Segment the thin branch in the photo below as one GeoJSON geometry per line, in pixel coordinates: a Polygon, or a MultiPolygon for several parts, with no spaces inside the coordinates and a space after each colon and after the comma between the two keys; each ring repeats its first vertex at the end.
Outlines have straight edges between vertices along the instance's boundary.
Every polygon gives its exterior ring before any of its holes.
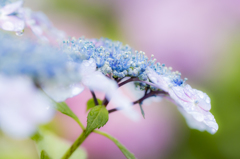
{"type": "Polygon", "coordinates": [[[144,97],[147,93],[149,89],[150,88],[146,88],[144,95],[144,97]]]}
{"type": "Polygon", "coordinates": [[[138,80],[138,78],[131,78],[127,80],[118,84],[119,88],[120,87],[130,82],[138,80]]]}
{"type": "Polygon", "coordinates": [[[105,105],[105,108],[107,106],[109,102],[106,97],[105,95],[104,101],[103,99],[102,105],[105,105]]]}
{"type": "Polygon", "coordinates": [[[123,79],[120,78],[115,81],[118,83],[123,79]]]}
{"type": "MultiPolygon", "coordinates": [[[[153,96],[158,95],[156,94],[168,95],[168,93],[164,91],[151,91],[150,93],[146,94],[141,98],[140,99],[133,102],[132,105],[134,105],[138,103],[141,103],[146,99],[153,96]]],[[[111,113],[122,109],[120,108],[116,108],[108,110],[109,113],[111,113]]]]}
{"type": "Polygon", "coordinates": [[[120,110],[116,108],[115,108],[108,110],[108,112],[109,114],[113,112],[120,110]]]}
{"type": "MultiPolygon", "coordinates": [[[[130,82],[140,82],[145,83],[154,87],[158,88],[159,87],[155,84],[147,81],[142,81],[137,78],[138,77],[132,78],[131,76],[131,78],[118,84],[119,88],[120,87],[130,82]]],[[[106,96],[103,101],[103,105],[108,106],[106,105],[110,102],[106,99],[106,96]]],[[[119,79],[114,79],[118,82],[120,82],[122,79],[119,81],[119,79]]],[[[146,94],[148,90],[148,88],[145,93],[145,96],[146,94]]]]}
{"type": "Polygon", "coordinates": [[[95,105],[99,105],[98,101],[94,92],[95,91],[90,90],[94,100],[95,105]]]}
{"type": "Polygon", "coordinates": [[[127,80],[118,84],[119,88],[120,87],[130,82],[140,82],[145,83],[154,87],[158,88],[159,87],[155,84],[147,81],[142,81],[137,78],[131,78],[127,80]]]}

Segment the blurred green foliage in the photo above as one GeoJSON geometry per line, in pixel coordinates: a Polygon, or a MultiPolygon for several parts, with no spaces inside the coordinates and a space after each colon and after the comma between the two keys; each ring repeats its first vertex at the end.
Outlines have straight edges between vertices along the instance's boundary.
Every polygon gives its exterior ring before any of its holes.
{"type": "Polygon", "coordinates": [[[0,159],[36,159],[38,158],[36,149],[34,143],[30,140],[20,140],[18,141],[10,138],[4,135],[0,132],[0,159]]]}
{"type": "Polygon", "coordinates": [[[119,39],[120,35],[118,31],[117,19],[115,19],[115,13],[112,9],[112,8],[101,5],[94,4],[87,1],[81,0],[68,0],[70,1],[62,0],[53,0],[49,3],[53,4],[50,6],[55,8],[54,9],[58,12],[66,12],[66,13],[74,15],[75,17],[79,17],[83,18],[85,22],[87,22],[90,26],[94,25],[93,28],[98,28],[95,30],[99,30],[102,32],[102,36],[105,37],[112,39],[119,39]]]}
{"type": "MultiPolygon", "coordinates": [[[[46,155],[53,159],[60,159],[67,151],[71,145],[71,142],[68,142],[61,138],[60,138],[50,131],[46,130],[48,129],[41,128],[39,131],[39,133],[32,139],[35,140],[37,149],[38,149],[39,153],[42,157],[43,150],[45,152],[45,156],[46,155]],[[38,136],[37,138],[35,137],[38,136]]],[[[82,147],[77,149],[76,150],[69,159],[85,159],[87,158],[87,154],[85,150],[82,147]]]]}

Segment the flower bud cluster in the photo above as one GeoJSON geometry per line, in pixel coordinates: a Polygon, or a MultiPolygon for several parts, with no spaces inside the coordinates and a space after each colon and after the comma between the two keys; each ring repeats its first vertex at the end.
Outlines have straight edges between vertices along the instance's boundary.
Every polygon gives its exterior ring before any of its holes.
{"type": "MultiPolygon", "coordinates": [[[[74,54],[69,54],[71,61],[76,62],[83,58],[88,59],[92,58],[96,61],[97,69],[106,75],[109,75],[116,79],[121,79],[125,77],[138,77],[142,81],[149,81],[146,71],[146,69],[148,66],[156,72],[157,74],[167,76],[171,81],[171,83],[174,87],[175,85],[179,86],[183,85],[187,79],[181,79],[181,73],[177,71],[172,73],[172,67],[166,67],[165,64],[156,63],[156,60],[153,54],[150,59],[145,55],[145,52],[141,51],[137,51],[133,49],[127,45],[123,45],[120,41],[113,41],[109,39],[105,38],[95,39],[87,39],[82,37],[78,39],[73,38],[65,41],[63,41],[63,50],[68,51],[74,54]]],[[[143,90],[150,86],[140,83],[136,83],[136,86],[139,86],[143,90]]],[[[152,90],[156,90],[158,88],[151,87],[152,90]]]]}

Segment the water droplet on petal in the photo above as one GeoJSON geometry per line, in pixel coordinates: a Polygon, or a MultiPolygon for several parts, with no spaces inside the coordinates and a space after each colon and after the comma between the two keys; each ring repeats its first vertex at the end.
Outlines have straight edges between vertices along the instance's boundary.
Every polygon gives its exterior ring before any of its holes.
{"type": "Polygon", "coordinates": [[[205,100],[200,99],[199,99],[197,104],[196,102],[197,105],[206,111],[209,111],[211,109],[211,105],[209,103],[205,102],[205,100]]]}
{"type": "Polygon", "coordinates": [[[210,104],[210,98],[208,97],[206,97],[206,103],[210,104]]]}
{"type": "Polygon", "coordinates": [[[204,97],[204,93],[198,90],[195,90],[195,91],[199,97],[203,99],[204,97]]]}
{"type": "Polygon", "coordinates": [[[84,87],[82,86],[83,87],[78,86],[76,88],[75,86],[72,90],[72,95],[75,95],[73,96],[77,95],[83,91],[84,87]]]}
{"type": "Polygon", "coordinates": [[[213,129],[211,129],[211,133],[213,134],[216,133],[217,130],[213,129]]]}
{"type": "Polygon", "coordinates": [[[21,31],[17,31],[16,34],[18,36],[22,36],[23,34],[23,30],[21,31]]]}
{"type": "Polygon", "coordinates": [[[214,121],[206,121],[206,125],[207,125],[213,129],[216,130],[218,130],[218,124],[214,121]]]}

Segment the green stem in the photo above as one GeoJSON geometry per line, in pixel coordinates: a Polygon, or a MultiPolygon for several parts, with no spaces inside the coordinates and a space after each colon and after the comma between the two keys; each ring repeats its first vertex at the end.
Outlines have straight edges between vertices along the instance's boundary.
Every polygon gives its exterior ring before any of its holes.
{"type": "Polygon", "coordinates": [[[63,159],[68,159],[75,151],[85,140],[88,136],[90,134],[86,134],[86,133],[84,130],[82,133],[72,145],[64,155],[62,158],[63,159]]]}

